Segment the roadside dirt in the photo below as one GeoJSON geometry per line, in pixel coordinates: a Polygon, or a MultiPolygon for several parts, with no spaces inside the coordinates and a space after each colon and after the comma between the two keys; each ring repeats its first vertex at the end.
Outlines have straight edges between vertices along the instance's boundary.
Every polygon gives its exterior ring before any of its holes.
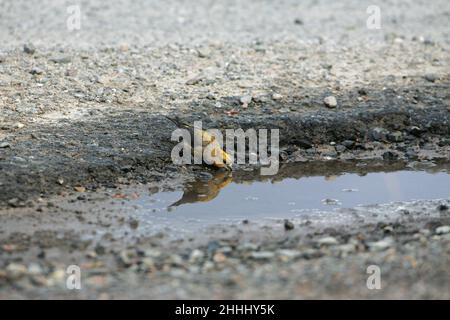
{"type": "MultiPolygon", "coordinates": [[[[278,4],[256,1],[209,4],[206,0],[187,5],[175,0],[151,6],[138,0],[126,7],[117,0],[106,5],[94,0],[83,6],[83,27],[77,34],[64,29],[66,6],[49,2],[17,1],[0,4],[0,38],[5,44],[0,50],[0,298],[79,298],[102,299],[125,298],[250,298],[409,298],[450,299],[449,268],[450,238],[449,199],[435,199],[343,209],[339,223],[332,223],[331,212],[321,220],[301,219],[290,221],[295,228],[287,230],[284,221],[243,221],[238,225],[223,224],[207,228],[200,233],[178,234],[172,230],[144,229],[127,209],[127,199],[112,198],[116,190],[136,186],[150,190],[181,190],[184,184],[203,174],[215,173],[203,166],[174,166],[169,155],[174,144],[169,138],[175,127],[163,115],[179,116],[187,121],[202,120],[205,128],[280,129],[280,173],[272,179],[399,169],[409,166],[419,170],[450,161],[450,64],[447,1],[430,3],[400,1],[394,5],[382,0],[383,28],[378,31],[365,29],[366,5],[356,1],[341,5],[321,0],[303,4],[288,0],[278,4]],[[67,266],[74,264],[82,267],[82,291],[72,291],[65,288],[67,266]],[[382,290],[367,290],[367,266],[378,265],[382,271],[382,290]],[[106,17],[117,22],[102,30],[106,17]],[[302,163],[303,172],[288,164],[302,163]],[[338,105],[326,103],[332,95],[338,105]],[[43,19],[57,15],[60,19],[43,19]]],[[[232,176],[238,182],[254,178],[254,166],[238,166],[232,176]]]]}

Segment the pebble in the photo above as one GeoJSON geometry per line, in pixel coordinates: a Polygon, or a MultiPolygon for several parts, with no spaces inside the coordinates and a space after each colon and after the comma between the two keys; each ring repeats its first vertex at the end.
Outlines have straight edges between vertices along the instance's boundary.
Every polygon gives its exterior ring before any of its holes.
{"type": "Polygon", "coordinates": [[[325,106],[327,106],[329,108],[335,108],[337,105],[337,101],[335,97],[333,96],[329,96],[325,98],[324,97],[324,102],[325,106]]]}
{"type": "Polygon", "coordinates": [[[31,55],[35,53],[36,51],[36,49],[34,45],[30,43],[23,45],[23,51],[26,53],[31,55]]]}
{"type": "Polygon", "coordinates": [[[127,251],[128,250],[124,250],[119,253],[119,259],[122,264],[126,267],[129,267],[132,263],[133,261],[131,256],[132,256],[131,252],[127,251]]]}
{"type": "Polygon", "coordinates": [[[436,227],[435,233],[439,235],[444,234],[446,234],[450,232],[450,226],[446,226],[448,225],[444,226],[441,226],[437,228],[436,227]]]}
{"type": "Polygon", "coordinates": [[[345,147],[350,149],[351,148],[355,145],[355,142],[352,140],[344,140],[342,143],[343,147],[344,145],[345,147]]]}
{"type": "Polygon", "coordinates": [[[376,127],[371,130],[370,135],[373,141],[385,141],[389,132],[389,131],[383,128],[380,127],[376,127]]]}
{"type": "Polygon", "coordinates": [[[408,128],[408,133],[409,133],[416,137],[420,137],[424,131],[425,130],[423,130],[416,126],[411,126],[413,127],[408,128]]]}
{"type": "Polygon", "coordinates": [[[277,251],[278,255],[279,255],[285,259],[294,259],[302,255],[301,254],[299,251],[296,250],[282,249],[277,251]]]}
{"type": "Polygon", "coordinates": [[[387,139],[391,142],[399,142],[403,141],[403,136],[402,132],[398,131],[396,131],[394,132],[390,133],[387,135],[387,139]]]}
{"type": "Polygon", "coordinates": [[[424,74],[424,79],[430,82],[434,82],[440,78],[435,74],[426,74],[425,76],[424,74]]]}
{"type": "Polygon", "coordinates": [[[244,106],[242,107],[247,107],[250,102],[251,104],[252,98],[252,96],[250,95],[245,95],[240,98],[240,103],[244,106]]]}
{"type": "Polygon", "coordinates": [[[0,148],[9,148],[11,147],[10,143],[6,142],[0,142],[0,148]]]}
{"type": "Polygon", "coordinates": [[[273,252],[265,251],[260,251],[258,252],[252,252],[251,254],[251,258],[258,260],[262,260],[269,259],[273,258],[275,255],[273,252]]]}
{"type": "Polygon", "coordinates": [[[129,224],[130,228],[134,230],[138,228],[139,224],[139,221],[136,219],[130,219],[129,224]]]}
{"type": "Polygon", "coordinates": [[[286,231],[294,229],[295,227],[293,223],[287,219],[285,220],[284,221],[284,226],[285,230],[288,230],[286,231]]]}
{"type": "Polygon", "coordinates": [[[195,85],[199,83],[203,80],[203,77],[199,76],[197,76],[195,77],[190,79],[186,81],[186,85],[195,85]]]}
{"type": "Polygon", "coordinates": [[[275,93],[272,95],[272,99],[277,101],[282,99],[283,97],[281,94],[275,93]]]}
{"type": "Polygon", "coordinates": [[[41,267],[36,263],[31,263],[28,267],[28,273],[32,275],[38,275],[42,273],[43,271],[41,267]]]}
{"type": "Polygon", "coordinates": [[[151,270],[155,268],[155,263],[153,259],[151,258],[145,257],[147,258],[143,258],[141,262],[142,266],[144,266],[146,270],[151,270]]]}
{"type": "Polygon", "coordinates": [[[40,68],[38,67],[34,67],[30,70],[30,74],[34,75],[38,75],[43,74],[44,71],[40,68]]]}
{"type": "Polygon", "coordinates": [[[339,200],[335,199],[331,199],[327,198],[328,199],[323,199],[321,202],[326,205],[340,205],[340,204],[339,200]]]}
{"type": "Polygon", "coordinates": [[[215,254],[214,253],[213,260],[216,263],[221,263],[225,262],[227,258],[226,257],[222,252],[219,252],[215,254]]]}
{"type": "Polygon", "coordinates": [[[320,245],[337,245],[339,243],[336,238],[332,237],[325,237],[320,239],[316,242],[320,245]]]}
{"type": "Polygon", "coordinates": [[[22,277],[26,274],[28,270],[26,266],[19,264],[15,263],[11,263],[6,267],[6,271],[9,278],[14,279],[18,279],[22,277]]]}
{"type": "Polygon", "coordinates": [[[60,57],[54,57],[49,59],[51,62],[63,64],[72,62],[71,61],[71,58],[67,56],[64,56],[60,57]]]}
{"type": "Polygon", "coordinates": [[[84,192],[86,191],[85,187],[80,186],[76,186],[75,188],[74,186],[74,190],[78,192],[84,192]]]}
{"type": "Polygon", "coordinates": [[[349,243],[347,244],[341,245],[336,248],[343,253],[348,253],[353,252],[357,249],[356,248],[355,244],[349,243]]]}
{"type": "Polygon", "coordinates": [[[392,246],[393,242],[392,238],[388,237],[381,240],[380,241],[372,242],[368,244],[371,250],[376,251],[382,251],[392,246]]]}
{"type": "Polygon", "coordinates": [[[206,48],[198,48],[197,51],[198,57],[203,58],[209,58],[211,54],[210,50],[206,48]]]}
{"type": "Polygon", "coordinates": [[[197,262],[201,261],[204,257],[204,255],[203,251],[196,249],[191,252],[189,260],[191,262],[197,262]]]}

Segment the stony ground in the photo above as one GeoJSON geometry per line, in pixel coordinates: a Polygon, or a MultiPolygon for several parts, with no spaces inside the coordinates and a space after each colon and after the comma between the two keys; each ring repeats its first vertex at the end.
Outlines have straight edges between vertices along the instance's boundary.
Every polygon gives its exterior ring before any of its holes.
{"type": "MultiPolygon", "coordinates": [[[[191,120],[200,119],[210,128],[280,128],[281,161],[308,163],[307,174],[353,171],[356,164],[373,159],[384,166],[419,167],[450,160],[450,86],[448,18],[450,11],[447,1],[399,1],[395,3],[380,1],[382,29],[369,31],[365,26],[367,2],[353,1],[340,4],[329,1],[282,1],[275,4],[268,1],[197,1],[193,4],[176,0],[160,2],[91,1],[79,3],[82,15],[81,30],[69,32],[66,27],[68,1],[13,1],[0,3],[0,221],[0,298],[283,298],[449,298],[448,199],[401,205],[382,206],[376,217],[372,207],[336,224],[292,220],[294,230],[285,230],[284,222],[265,223],[251,222],[237,226],[218,226],[179,240],[169,231],[155,234],[141,230],[125,214],[116,215],[114,209],[122,205],[103,206],[111,191],[126,185],[143,185],[161,190],[182,188],[183,184],[208,168],[175,166],[170,162],[172,124],[162,116],[175,115],[191,120]],[[77,293],[64,288],[65,268],[71,264],[81,265],[85,275],[84,289],[77,293]],[[383,290],[366,290],[366,267],[372,263],[383,267],[383,290]]],[[[245,179],[245,166],[233,173],[235,179],[245,179]]],[[[281,171],[279,178],[300,175],[295,170],[281,171]]]]}

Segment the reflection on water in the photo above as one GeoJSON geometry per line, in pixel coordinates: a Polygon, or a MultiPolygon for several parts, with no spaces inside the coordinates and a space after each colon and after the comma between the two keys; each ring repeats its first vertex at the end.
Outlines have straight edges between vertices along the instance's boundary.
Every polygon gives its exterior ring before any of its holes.
{"type": "Polygon", "coordinates": [[[286,218],[293,216],[301,216],[303,212],[314,210],[330,211],[334,208],[347,207],[354,207],[359,205],[385,203],[395,201],[406,201],[418,199],[434,199],[450,197],[450,175],[448,170],[436,169],[428,172],[422,171],[399,170],[391,172],[350,173],[338,174],[334,173],[321,176],[302,176],[293,178],[288,175],[271,179],[259,180],[233,173],[233,178],[229,172],[217,172],[208,179],[203,178],[186,185],[183,191],[167,192],[162,192],[142,197],[137,200],[143,211],[149,214],[158,214],[170,212],[173,218],[182,217],[192,219],[231,219],[275,217],[286,218]]]}
{"type": "Polygon", "coordinates": [[[189,183],[185,186],[182,198],[169,206],[170,208],[190,203],[203,202],[207,202],[212,200],[216,198],[219,193],[221,189],[228,185],[232,180],[231,173],[228,171],[225,172],[221,171],[216,173],[209,180],[201,179],[197,179],[196,181],[189,183]]]}

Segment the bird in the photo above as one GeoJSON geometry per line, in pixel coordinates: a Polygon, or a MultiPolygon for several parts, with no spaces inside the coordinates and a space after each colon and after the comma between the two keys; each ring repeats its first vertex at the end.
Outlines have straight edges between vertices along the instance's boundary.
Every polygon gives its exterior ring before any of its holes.
{"type": "Polygon", "coordinates": [[[213,178],[207,181],[203,181],[199,179],[191,183],[188,183],[184,189],[182,198],[169,206],[169,208],[177,207],[184,204],[200,202],[207,202],[212,200],[217,197],[221,189],[228,185],[232,180],[231,172],[227,171],[217,171],[213,176],[213,178]]]}
{"type": "Polygon", "coordinates": [[[216,168],[224,168],[229,171],[232,171],[232,164],[233,162],[231,157],[228,153],[223,150],[220,144],[216,139],[216,137],[201,129],[201,135],[195,133],[195,127],[187,122],[183,121],[178,118],[174,118],[166,116],[163,116],[176,125],[178,128],[182,128],[187,129],[191,134],[191,138],[193,135],[193,141],[194,148],[192,148],[192,151],[194,158],[201,158],[204,164],[206,159],[206,163],[216,168]],[[205,153],[204,150],[207,146],[211,151],[210,153],[205,153]]]}

